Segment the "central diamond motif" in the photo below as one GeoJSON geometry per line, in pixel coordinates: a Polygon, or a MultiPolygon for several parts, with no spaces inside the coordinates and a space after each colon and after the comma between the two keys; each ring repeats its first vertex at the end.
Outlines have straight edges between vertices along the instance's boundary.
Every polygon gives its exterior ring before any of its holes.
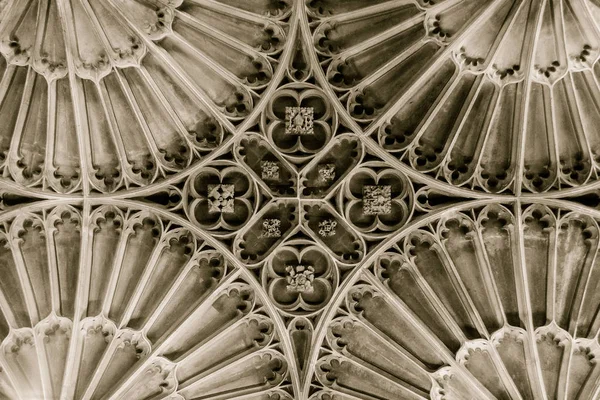
{"type": "Polygon", "coordinates": [[[391,185],[365,185],[363,188],[363,213],[366,215],[374,215],[391,214],[391,185]]]}
{"type": "Polygon", "coordinates": [[[286,269],[287,274],[286,278],[287,284],[286,289],[289,291],[304,292],[311,293],[314,289],[312,285],[314,278],[314,269],[312,266],[300,265],[294,266],[287,266],[286,269]]]}
{"type": "Polygon", "coordinates": [[[286,107],[286,121],[285,134],[310,135],[314,134],[313,126],[314,112],[313,107],[286,107]]]}
{"type": "Polygon", "coordinates": [[[228,184],[208,184],[208,190],[209,212],[230,213],[234,213],[234,185],[228,184]]]}

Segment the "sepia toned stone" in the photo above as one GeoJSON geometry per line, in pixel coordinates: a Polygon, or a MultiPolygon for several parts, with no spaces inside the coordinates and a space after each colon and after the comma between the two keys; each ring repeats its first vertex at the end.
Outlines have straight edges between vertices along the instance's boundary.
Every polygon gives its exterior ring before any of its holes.
{"type": "Polygon", "coordinates": [[[364,203],[363,208],[364,215],[372,215],[391,214],[391,186],[387,185],[365,185],[363,188],[363,199],[364,203]]]}
{"type": "Polygon", "coordinates": [[[219,184],[217,185],[208,185],[208,191],[209,195],[208,199],[209,203],[209,212],[230,213],[234,213],[234,185],[226,184],[219,184]]]}
{"type": "Polygon", "coordinates": [[[326,237],[335,236],[336,232],[337,221],[330,219],[326,219],[326,220],[319,222],[319,235],[323,237],[326,237]]]}
{"type": "Polygon", "coordinates": [[[285,120],[286,126],[285,133],[287,134],[306,135],[310,135],[314,134],[313,125],[314,112],[312,107],[286,107],[285,112],[285,120]]]}
{"type": "Polygon", "coordinates": [[[261,178],[265,180],[279,180],[280,176],[279,169],[279,163],[275,161],[261,161],[261,178]]]}
{"type": "Polygon", "coordinates": [[[10,400],[83,399],[414,400],[600,400],[600,147],[600,4],[598,0],[252,0],[120,0],[82,1],[0,0],[0,398],[10,400]]]}
{"type": "Polygon", "coordinates": [[[261,237],[266,238],[277,238],[281,237],[281,220],[273,218],[263,220],[261,237]]]}
{"type": "Polygon", "coordinates": [[[286,290],[299,292],[303,293],[305,292],[309,293],[314,290],[312,284],[314,277],[314,268],[311,266],[303,265],[287,266],[286,269],[287,274],[286,280],[288,284],[286,290]]]}
{"type": "Polygon", "coordinates": [[[335,168],[335,164],[330,163],[328,164],[321,164],[318,166],[318,170],[319,178],[323,183],[327,183],[332,181],[335,179],[336,175],[335,168]]]}

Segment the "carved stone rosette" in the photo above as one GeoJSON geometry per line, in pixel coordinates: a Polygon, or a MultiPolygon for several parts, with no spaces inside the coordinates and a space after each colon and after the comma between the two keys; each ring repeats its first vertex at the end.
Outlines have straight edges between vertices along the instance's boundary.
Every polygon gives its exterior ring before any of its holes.
{"type": "Polygon", "coordinates": [[[600,0],[0,0],[0,398],[13,400],[69,399],[143,400],[595,400],[600,398],[600,29],[600,0]]]}

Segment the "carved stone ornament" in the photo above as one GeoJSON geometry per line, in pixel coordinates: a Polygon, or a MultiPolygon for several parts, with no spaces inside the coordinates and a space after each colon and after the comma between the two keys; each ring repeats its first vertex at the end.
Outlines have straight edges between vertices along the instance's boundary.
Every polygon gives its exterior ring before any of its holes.
{"type": "Polygon", "coordinates": [[[600,400],[600,0],[0,0],[0,400],[600,400]]]}

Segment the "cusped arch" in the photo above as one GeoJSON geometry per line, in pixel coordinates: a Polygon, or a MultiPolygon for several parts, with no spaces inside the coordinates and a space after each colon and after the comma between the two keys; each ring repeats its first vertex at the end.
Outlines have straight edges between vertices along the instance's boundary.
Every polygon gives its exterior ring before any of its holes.
{"type": "Polygon", "coordinates": [[[0,0],[0,119],[9,122],[0,132],[0,330],[0,393],[9,397],[154,398],[347,400],[361,398],[476,399],[597,398],[600,382],[596,283],[600,212],[565,200],[597,193],[599,165],[596,130],[599,99],[600,11],[597,0],[346,0],[64,0],[0,0]]]}
{"type": "Polygon", "coordinates": [[[321,61],[324,68],[317,68],[316,77],[336,102],[336,108],[348,126],[391,159],[399,160],[422,180],[432,177],[450,188],[459,187],[484,193],[550,193],[595,183],[597,140],[594,125],[596,110],[599,36],[598,7],[593,1],[546,2],[522,1],[464,1],[459,2],[437,1],[379,1],[374,3],[315,1],[306,1],[306,15],[302,27],[303,39],[315,49],[310,55],[314,63],[321,61]]]}
{"type": "Polygon", "coordinates": [[[118,1],[70,1],[61,4],[34,0],[3,3],[0,25],[0,78],[3,88],[0,94],[0,114],[5,123],[0,134],[0,155],[3,177],[25,188],[32,188],[47,193],[111,193],[154,184],[179,174],[223,145],[227,138],[255,118],[263,97],[268,97],[285,72],[276,66],[286,62],[293,47],[296,21],[294,4],[290,0],[266,3],[143,0],[133,3],[118,1]]]}
{"type": "Polygon", "coordinates": [[[442,399],[467,398],[550,398],[593,399],[600,393],[600,372],[594,360],[600,347],[599,298],[595,289],[599,283],[598,232],[599,213],[573,203],[555,200],[520,201],[513,199],[503,204],[488,200],[467,202],[430,214],[411,224],[381,245],[340,286],[315,331],[309,371],[304,393],[312,399],[393,397],[442,399]]]}
{"type": "Polygon", "coordinates": [[[297,390],[298,378],[285,326],[259,283],[220,243],[181,217],[154,206],[137,202],[136,201],[49,201],[37,203],[6,212],[0,217],[1,255],[4,278],[0,290],[0,328],[2,339],[0,361],[2,394],[10,398],[57,398],[61,396],[80,398],[194,398],[198,396],[217,399],[241,396],[293,399],[297,390]]]}

